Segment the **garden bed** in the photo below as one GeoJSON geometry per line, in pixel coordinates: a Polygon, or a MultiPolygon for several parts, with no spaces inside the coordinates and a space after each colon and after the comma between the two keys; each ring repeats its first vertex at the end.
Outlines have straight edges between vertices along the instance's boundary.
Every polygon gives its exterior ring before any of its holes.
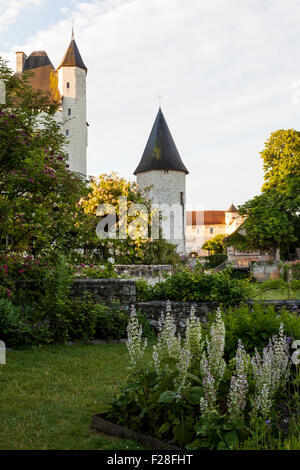
{"type": "Polygon", "coordinates": [[[93,415],[92,420],[91,428],[104,433],[108,435],[124,439],[133,439],[145,446],[153,449],[160,450],[182,450],[180,447],[160,441],[160,440],[136,431],[131,430],[126,427],[116,424],[106,420],[106,413],[99,414],[93,415]]]}

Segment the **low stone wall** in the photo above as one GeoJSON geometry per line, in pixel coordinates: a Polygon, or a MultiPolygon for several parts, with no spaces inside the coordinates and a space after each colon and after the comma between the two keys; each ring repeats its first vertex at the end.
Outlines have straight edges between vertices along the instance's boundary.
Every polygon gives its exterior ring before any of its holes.
{"type": "Polygon", "coordinates": [[[251,269],[253,277],[258,281],[261,282],[271,279],[279,279],[280,277],[281,270],[280,266],[276,263],[264,262],[258,262],[253,264],[251,269]]]}
{"type": "MultiPolygon", "coordinates": [[[[103,302],[108,304],[115,300],[119,301],[122,307],[129,310],[131,304],[144,313],[152,326],[156,331],[158,328],[158,323],[161,313],[166,311],[167,301],[158,301],[136,302],[136,288],[134,280],[126,279],[76,279],[73,284],[72,293],[75,296],[79,296],[86,292],[90,292],[95,302],[103,302]]],[[[171,302],[172,309],[177,325],[178,331],[181,332],[185,329],[187,319],[190,313],[191,307],[194,306],[196,315],[203,322],[207,321],[208,314],[216,310],[218,303],[214,302],[176,302],[171,302]]],[[[276,311],[284,308],[296,312],[300,312],[300,300],[266,300],[257,302],[267,305],[274,305],[276,311]]],[[[255,302],[250,300],[246,303],[250,305],[255,302]]]]}
{"type": "MultiPolygon", "coordinates": [[[[208,318],[208,314],[213,312],[218,308],[218,303],[214,302],[177,302],[171,302],[172,310],[177,326],[177,330],[181,333],[183,332],[186,326],[186,321],[190,314],[191,308],[193,305],[195,309],[195,315],[199,317],[202,322],[206,322],[208,318]]],[[[143,312],[154,330],[158,331],[159,322],[158,324],[161,313],[166,311],[167,301],[151,301],[147,302],[136,302],[135,304],[136,308],[143,312]]],[[[275,311],[285,308],[291,311],[300,313],[300,300],[288,301],[271,301],[258,301],[266,305],[272,305],[275,307],[275,311]]],[[[254,301],[248,301],[248,305],[253,305],[254,301]]]]}
{"type": "MultiPolygon", "coordinates": [[[[201,322],[206,322],[209,313],[214,311],[218,307],[218,303],[208,302],[177,302],[173,301],[171,303],[173,315],[177,326],[177,330],[181,333],[185,330],[186,325],[186,321],[190,314],[191,308],[193,305],[195,309],[195,315],[200,318],[201,322]]],[[[136,302],[135,305],[136,309],[141,311],[146,317],[148,319],[151,326],[157,332],[159,328],[159,319],[162,313],[166,312],[167,301],[149,301],[147,302],[136,302]]]]}
{"type": "Polygon", "coordinates": [[[115,265],[114,267],[116,271],[119,275],[125,275],[135,279],[143,278],[150,279],[154,279],[158,280],[162,279],[164,275],[171,275],[173,272],[173,265],[115,265]]]}
{"type": "Polygon", "coordinates": [[[136,301],[136,288],[134,280],[126,279],[77,279],[73,281],[72,291],[72,295],[79,296],[87,292],[91,293],[94,301],[98,303],[102,302],[109,303],[118,300],[123,305],[128,305],[136,301]]]}

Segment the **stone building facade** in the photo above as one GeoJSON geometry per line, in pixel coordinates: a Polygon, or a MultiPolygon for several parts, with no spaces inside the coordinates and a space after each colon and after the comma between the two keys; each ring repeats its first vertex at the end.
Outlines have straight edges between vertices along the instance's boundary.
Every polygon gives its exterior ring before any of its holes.
{"type": "Polygon", "coordinates": [[[202,244],[220,234],[225,236],[231,234],[242,222],[241,217],[238,215],[237,210],[233,204],[232,204],[227,211],[203,210],[205,211],[187,211],[186,216],[186,230],[187,252],[188,254],[192,253],[196,253],[201,256],[206,256],[210,253],[202,249],[202,244]]]}
{"type": "Polygon", "coordinates": [[[62,124],[62,131],[68,141],[65,150],[68,155],[70,168],[72,170],[80,173],[86,175],[87,130],[86,111],[86,79],[87,69],[83,61],[72,33],[72,38],[64,57],[59,67],[55,69],[48,56],[45,51],[34,51],[27,57],[25,53],[21,51],[16,53],[16,76],[26,71],[32,72],[33,74],[29,81],[33,89],[40,90],[48,94],[50,102],[56,103],[59,107],[55,117],[58,122],[62,124]]]}

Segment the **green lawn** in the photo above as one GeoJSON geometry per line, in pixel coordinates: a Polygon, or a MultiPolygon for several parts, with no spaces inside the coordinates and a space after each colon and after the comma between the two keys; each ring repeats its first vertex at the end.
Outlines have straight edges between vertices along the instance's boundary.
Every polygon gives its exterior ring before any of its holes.
{"type": "Polygon", "coordinates": [[[103,345],[54,346],[33,350],[8,351],[7,356],[7,365],[0,365],[0,449],[140,449],[139,443],[115,439],[102,434],[90,432],[91,415],[107,410],[112,398],[125,381],[128,358],[125,344],[103,345]]]}
{"type": "MultiPolygon", "coordinates": [[[[261,294],[256,295],[253,300],[295,300],[300,299],[300,290],[290,290],[289,297],[287,290],[282,290],[276,289],[278,290],[270,290],[265,292],[261,294]]],[[[255,284],[253,284],[253,296],[257,291],[258,293],[258,290],[255,284]]]]}

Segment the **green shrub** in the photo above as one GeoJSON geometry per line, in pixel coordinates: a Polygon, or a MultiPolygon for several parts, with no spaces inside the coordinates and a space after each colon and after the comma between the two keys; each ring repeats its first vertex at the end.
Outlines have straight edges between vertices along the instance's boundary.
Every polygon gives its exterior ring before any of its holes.
{"type": "Polygon", "coordinates": [[[29,306],[22,307],[13,305],[11,301],[7,299],[0,299],[0,338],[5,342],[8,347],[14,347],[37,346],[40,344],[48,344],[54,341],[54,337],[49,318],[45,317],[42,319],[37,317],[36,312],[29,306]]]}
{"type": "MultiPolygon", "coordinates": [[[[259,303],[254,303],[253,306],[245,304],[235,308],[229,308],[223,315],[223,319],[226,329],[226,337],[225,354],[227,358],[232,358],[235,353],[239,338],[242,342],[247,352],[253,354],[255,347],[261,352],[265,346],[268,339],[277,333],[281,322],[283,323],[285,334],[293,340],[300,339],[300,317],[295,313],[282,309],[276,313],[274,306],[269,306],[259,303]]],[[[211,324],[214,320],[216,314],[211,314],[205,328],[209,329],[211,324]]]]}
{"type": "Polygon", "coordinates": [[[120,307],[118,303],[114,303],[110,306],[102,304],[95,304],[93,307],[93,311],[97,318],[96,333],[96,339],[115,340],[125,338],[126,334],[126,328],[128,321],[128,316],[126,312],[120,307]]]}
{"type": "Polygon", "coordinates": [[[226,254],[218,253],[217,254],[213,254],[206,257],[205,262],[205,268],[207,269],[214,268],[221,264],[227,260],[227,256],[226,254]]]}
{"type": "Polygon", "coordinates": [[[153,286],[148,285],[142,281],[137,282],[137,293],[139,301],[158,300],[189,301],[215,301],[224,304],[236,304],[248,298],[250,291],[249,285],[244,282],[232,279],[230,275],[231,271],[227,269],[215,274],[210,274],[204,273],[200,268],[193,271],[185,269],[168,277],[165,281],[158,282],[153,286]]]}

